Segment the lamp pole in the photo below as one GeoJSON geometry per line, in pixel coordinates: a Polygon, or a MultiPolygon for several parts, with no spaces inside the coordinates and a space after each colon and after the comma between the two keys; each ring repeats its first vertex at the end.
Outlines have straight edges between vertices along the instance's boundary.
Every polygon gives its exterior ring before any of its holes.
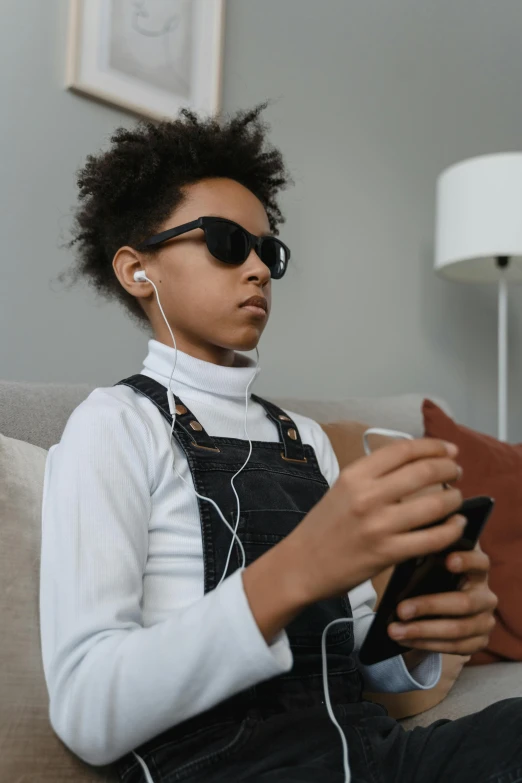
{"type": "Polygon", "coordinates": [[[498,256],[496,260],[501,273],[498,291],[498,440],[507,442],[508,396],[508,284],[505,270],[509,264],[509,256],[498,256]]]}

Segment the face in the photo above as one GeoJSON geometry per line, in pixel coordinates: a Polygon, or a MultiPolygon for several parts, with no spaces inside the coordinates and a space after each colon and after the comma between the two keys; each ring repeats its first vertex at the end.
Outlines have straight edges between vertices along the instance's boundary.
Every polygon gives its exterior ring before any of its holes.
{"type": "MultiPolygon", "coordinates": [[[[133,275],[142,268],[157,287],[164,312],[173,330],[180,350],[207,361],[230,365],[235,363],[235,351],[246,351],[255,348],[267,323],[271,304],[271,282],[270,271],[253,250],[242,265],[229,265],[214,258],[207,249],[203,230],[197,229],[170,240],[151,253],[140,253],[130,248],[120,248],[112,264],[120,281],[129,292],[138,297],[153,327],[156,339],[172,346],[172,340],[158,307],[154,290],[150,283],[134,283],[133,275]],[[266,301],[266,312],[256,307],[243,306],[244,302],[254,296],[261,297],[266,301]]],[[[233,180],[217,178],[200,181],[184,188],[184,201],[155,233],[189,222],[203,216],[216,216],[233,220],[256,236],[271,234],[264,206],[252,192],[233,180]]]]}

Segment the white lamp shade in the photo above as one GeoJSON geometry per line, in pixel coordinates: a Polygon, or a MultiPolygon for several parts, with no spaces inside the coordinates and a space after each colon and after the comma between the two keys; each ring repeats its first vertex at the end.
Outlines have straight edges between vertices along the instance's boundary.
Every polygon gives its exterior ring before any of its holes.
{"type": "Polygon", "coordinates": [[[498,281],[501,273],[509,281],[522,281],[522,153],[502,153],[473,158],[451,166],[440,175],[437,186],[437,207],[435,268],[437,272],[456,281],[485,283],[498,281]],[[507,269],[500,270],[496,262],[497,256],[509,256],[510,260],[507,269]]]}

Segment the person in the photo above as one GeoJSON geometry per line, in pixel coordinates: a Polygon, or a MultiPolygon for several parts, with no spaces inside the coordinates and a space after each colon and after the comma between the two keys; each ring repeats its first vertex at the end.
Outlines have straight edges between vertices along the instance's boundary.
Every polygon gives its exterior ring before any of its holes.
{"type": "Polygon", "coordinates": [[[182,781],[358,781],[513,783],[522,779],[522,699],[508,699],[470,716],[407,732],[378,704],[363,700],[362,690],[397,692],[434,687],[440,676],[440,653],[468,654],[485,647],[497,601],[487,585],[488,557],[478,549],[447,565],[467,578],[464,591],[414,600],[417,618],[393,627],[410,651],[366,668],[356,655],[370,625],[377,598],[370,579],[383,569],[412,556],[442,550],[460,537],[457,447],[429,438],[392,443],[340,471],[331,445],[318,424],[251,393],[259,363],[244,355],[257,347],[271,311],[272,287],[286,272],[291,252],[277,234],[283,219],[277,196],[291,182],[280,151],[269,144],[261,106],[226,117],[204,119],[185,109],[177,119],[116,130],[109,149],[89,158],[78,176],[79,194],[72,244],[77,251],[73,277],[89,281],[100,294],[120,302],[133,319],[153,332],[141,372],[93,391],[72,413],[61,439],[49,452],[44,483],[41,567],[41,639],[52,727],[72,751],[92,765],[114,764],[124,783],[182,781]],[[324,704],[321,643],[324,629],[333,622],[326,639],[327,686],[334,716],[347,742],[350,769],[345,770],[340,738],[324,704]],[[448,521],[429,529],[426,524],[449,515],[448,521]]]}

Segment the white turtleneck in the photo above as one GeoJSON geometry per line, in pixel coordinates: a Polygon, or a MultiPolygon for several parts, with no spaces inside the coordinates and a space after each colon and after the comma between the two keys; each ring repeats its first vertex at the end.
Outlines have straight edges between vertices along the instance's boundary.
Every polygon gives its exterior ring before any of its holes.
{"type": "MultiPolygon", "coordinates": [[[[170,435],[168,423],[149,400],[124,386],[95,389],[70,417],[59,444],[51,448],[46,465],[43,505],[40,602],[43,662],[50,699],[50,720],[59,737],[78,755],[95,766],[110,763],[168,728],[212,707],[234,694],[292,668],[292,654],[284,631],[268,646],[254,621],[238,570],[211,593],[204,594],[202,543],[198,506],[186,458],[170,435]],[[180,480],[171,468],[174,448],[177,468],[189,486],[180,480]]],[[[211,436],[244,438],[245,391],[255,369],[252,361],[238,356],[239,367],[221,367],[178,352],[173,388],[211,436]]],[[[410,674],[400,656],[361,670],[368,690],[396,692],[434,687],[440,676],[440,655],[430,655],[410,674]]],[[[331,485],[338,476],[338,466],[331,444],[317,422],[291,412],[304,442],[314,447],[323,475],[331,485]]],[[[370,624],[376,596],[370,580],[350,592],[356,644],[358,650],[370,624]]],[[[167,387],[174,358],[173,349],[152,339],[142,372],[167,387]]],[[[259,404],[248,400],[248,433],[252,440],[277,441],[278,431],[259,404]]]]}

